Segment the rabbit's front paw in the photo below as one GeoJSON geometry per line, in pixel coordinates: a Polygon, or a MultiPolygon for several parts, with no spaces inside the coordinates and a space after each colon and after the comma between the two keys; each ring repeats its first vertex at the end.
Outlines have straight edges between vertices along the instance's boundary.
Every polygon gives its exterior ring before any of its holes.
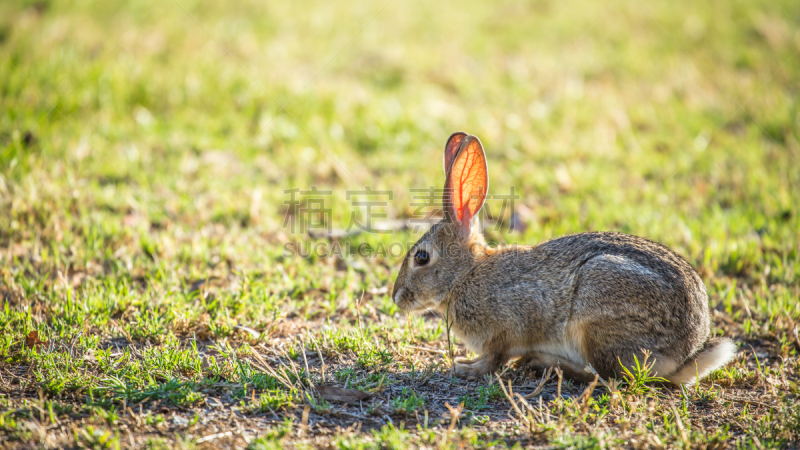
{"type": "Polygon", "coordinates": [[[461,364],[465,365],[469,365],[475,363],[481,359],[479,358],[471,358],[473,359],[461,357],[456,357],[454,360],[456,364],[457,365],[461,364]]]}
{"type": "Polygon", "coordinates": [[[455,372],[456,376],[470,380],[472,380],[496,370],[492,362],[494,358],[485,355],[479,358],[471,360],[460,359],[456,360],[455,367],[455,372]]]}
{"type": "Polygon", "coordinates": [[[469,364],[455,363],[455,373],[457,377],[462,378],[469,380],[473,380],[483,374],[476,368],[472,366],[474,365],[469,364]]]}

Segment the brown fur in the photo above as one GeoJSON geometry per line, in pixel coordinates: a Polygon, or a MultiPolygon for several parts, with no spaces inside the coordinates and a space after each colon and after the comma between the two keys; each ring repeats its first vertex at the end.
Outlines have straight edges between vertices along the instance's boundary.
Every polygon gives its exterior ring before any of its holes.
{"type": "Polygon", "coordinates": [[[446,211],[445,219],[435,225],[412,247],[403,263],[394,286],[393,299],[404,310],[433,309],[440,312],[469,349],[482,355],[476,361],[456,361],[456,374],[470,378],[492,372],[511,359],[522,357],[524,362],[534,367],[560,365],[569,376],[580,381],[588,379],[579,369],[590,363],[603,378],[620,374],[619,362],[630,368],[636,356],[641,363],[644,349],[651,352],[659,375],[677,382],[689,382],[687,364],[694,360],[703,365],[697,372],[705,374],[730,360],[736,347],[726,339],[709,341],[708,297],[702,280],[688,263],[666,247],[642,238],[613,232],[580,233],[556,239],[534,246],[514,246],[498,249],[489,248],[479,231],[467,221],[452,220],[453,214],[446,211]],[[420,248],[432,255],[427,265],[416,268],[413,257],[420,248]]]}

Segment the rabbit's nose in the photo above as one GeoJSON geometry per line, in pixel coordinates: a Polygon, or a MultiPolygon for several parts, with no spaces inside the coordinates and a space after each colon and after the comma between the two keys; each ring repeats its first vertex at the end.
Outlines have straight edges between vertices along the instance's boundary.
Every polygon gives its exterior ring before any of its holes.
{"type": "Polygon", "coordinates": [[[396,304],[399,304],[405,294],[406,288],[402,287],[397,288],[397,285],[396,287],[393,294],[393,299],[396,304]]]}

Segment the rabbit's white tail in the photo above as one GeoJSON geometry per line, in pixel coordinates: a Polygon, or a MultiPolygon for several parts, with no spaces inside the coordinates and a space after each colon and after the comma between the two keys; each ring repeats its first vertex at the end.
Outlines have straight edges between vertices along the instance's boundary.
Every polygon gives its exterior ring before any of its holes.
{"type": "Polygon", "coordinates": [[[703,348],[685,362],[676,372],[671,375],[666,377],[670,382],[677,385],[681,383],[691,384],[731,361],[736,354],[737,348],[735,344],[730,340],[726,338],[713,337],[708,339],[703,348]]]}

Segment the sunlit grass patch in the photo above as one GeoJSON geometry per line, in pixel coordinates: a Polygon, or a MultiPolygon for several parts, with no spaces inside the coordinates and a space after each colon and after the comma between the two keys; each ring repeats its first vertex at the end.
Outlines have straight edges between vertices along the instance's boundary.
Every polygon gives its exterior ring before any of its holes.
{"type": "Polygon", "coordinates": [[[281,390],[270,390],[259,395],[253,405],[253,410],[259,412],[274,412],[282,409],[291,407],[296,400],[296,396],[291,393],[281,390]]]}

